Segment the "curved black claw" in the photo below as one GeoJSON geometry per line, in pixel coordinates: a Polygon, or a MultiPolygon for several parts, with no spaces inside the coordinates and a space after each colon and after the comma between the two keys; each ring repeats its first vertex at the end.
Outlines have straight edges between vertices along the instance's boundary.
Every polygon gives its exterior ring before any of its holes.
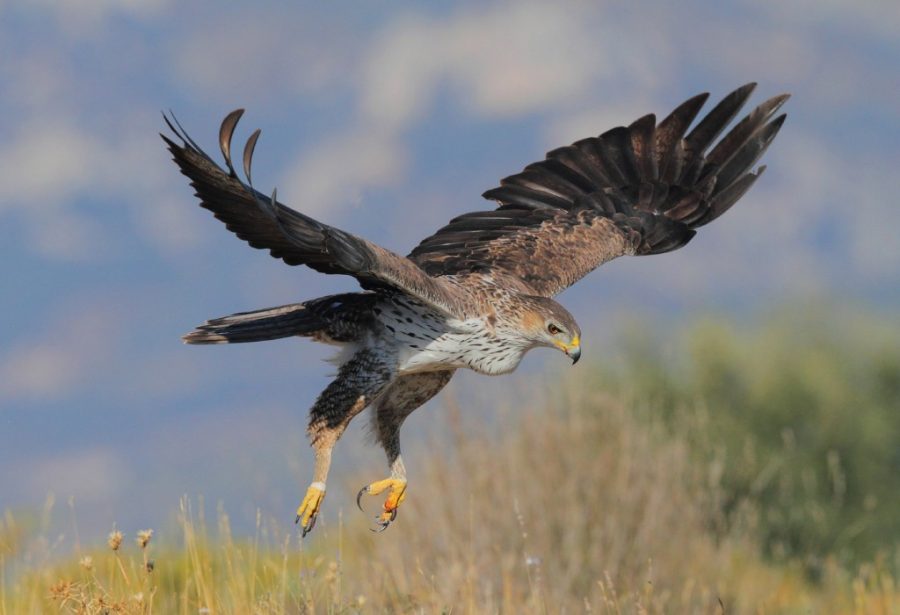
{"type": "Polygon", "coordinates": [[[356,498],[356,502],[358,507],[362,512],[366,512],[364,508],[363,508],[361,504],[361,497],[369,492],[369,486],[367,485],[360,489],[356,498]]]}
{"type": "Polygon", "coordinates": [[[376,517],[376,525],[380,527],[377,528],[370,528],[370,532],[371,531],[375,533],[380,533],[387,529],[392,522],[396,519],[397,515],[397,509],[393,509],[391,512],[391,515],[389,519],[385,520],[380,519],[380,516],[376,517]]]}
{"type": "Polygon", "coordinates": [[[316,523],[317,515],[313,515],[306,526],[303,527],[302,531],[301,538],[305,537],[308,533],[312,531],[316,523]]]}
{"type": "MultiPolygon", "coordinates": [[[[301,537],[305,537],[314,527],[317,519],[317,515],[313,515],[307,523],[308,524],[302,527],[302,532],[301,537]]],[[[295,525],[299,523],[301,519],[301,515],[296,515],[295,521],[295,525]]]]}

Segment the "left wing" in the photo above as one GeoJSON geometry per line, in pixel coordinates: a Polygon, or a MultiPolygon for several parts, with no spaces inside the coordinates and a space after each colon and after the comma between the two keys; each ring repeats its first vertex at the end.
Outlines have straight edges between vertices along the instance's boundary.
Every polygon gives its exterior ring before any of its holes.
{"type": "Polygon", "coordinates": [[[687,130],[709,95],[703,93],[684,102],[659,124],[651,113],[630,124],[549,152],[545,160],[531,164],[520,173],[503,179],[500,186],[482,195],[501,204],[496,210],[467,213],[458,217],[419,244],[408,256],[431,275],[439,276],[469,272],[508,274],[518,277],[540,295],[554,296],[609,259],[626,254],[657,254],[677,249],[690,241],[696,229],[719,217],[744,194],[765,169],[751,170],[781,128],[785,115],[771,119],[789,95],[776,96],[762,103],[732,129],[707,153],[707,149],[738,113],[756,86],[752,82],[730,93],[687,134],[687,130]]]}
{"type": "Polygon", "coordinates": [[[161,135],[181,170],[190,180],[203,207],[209,210],[234,233],[255,248],[269,250],[272,256],[281,259],[289,265],[305,265],[322,273],[352,275],[366,289],[392,289],[416,298],[442,312],[457,317],[464,317],[467,312],[467,296],[464,290],[446,280],[430,276],[412,261],[360,237],[320,222],[277,201],[275,192],[270,198],[252,188],[251,163],[259,131],[253,132],[244,149],[243,164],[246,183],[239,179],[231,159],[231,142],[234,129],[243,112],[240,108],[229,114],[220,126],[220,147],[227,169],[222,169],[193,141],[174,119],[165,118],[169,127],[181,142],[177,143],[165,135],[161,135]]]}

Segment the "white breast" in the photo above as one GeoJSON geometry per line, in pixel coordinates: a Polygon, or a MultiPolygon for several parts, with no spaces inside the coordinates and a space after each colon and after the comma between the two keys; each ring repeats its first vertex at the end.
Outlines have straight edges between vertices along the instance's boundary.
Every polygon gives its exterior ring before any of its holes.
{"type": "Polygon", "coordinates": [[[376,307],[376,316],[383,325],[383,343],[394,347],[397,357],[398,371],[402,374],[458,368],[467,368],[482,373],[495,375],[511,372],[517,367],[526,349],[506,344],[491,331],[482,319],[471,319],[463,321],[450,319],[422,305],[413,302],[394,299],[376,307]]]}

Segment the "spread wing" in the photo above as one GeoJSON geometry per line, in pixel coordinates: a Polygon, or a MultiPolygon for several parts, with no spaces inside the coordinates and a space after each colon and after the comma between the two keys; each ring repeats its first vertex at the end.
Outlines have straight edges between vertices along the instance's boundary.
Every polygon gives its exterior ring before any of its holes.
{"type": "Polygon", "coordinates": [[[322,273],[352,275],[367,289],[393,289],[408,294],[445,313],[456,316],[464,312],[464,292],[442,280],[431,277],[412,261],[359,237],[317,221],[278,202],[275,191],[269,198],[252,187],[251,167],[252,157],[260,131],[254,131],[244,148],[243,163],[246,183],[239,178],[232,163],[231,152],[232,134],[244,110],[236,110],[227,116],[220,126],[220,146],[228,171],[219,166],[191,139],[174,118],[165,117],[166,122],[181,144],[161,134],[181,171],[190,179],[203,207],[209,210],[234,233],[255,248],[268,249],[272,255],[291,265],[306,265],[322,273]]]}
{"type": "Polygon", "coordinates": [[[520,173],[503,179],[500,186],[482,195],[501,204],[496,210],[467,213],[458,217],[419,244],[408,256],[431,275],[438,276],[467,272],[502,273],[517,276],[543,296],[555,295],[606,261],[624,254],[657,254],[677,249],[690,241],[697,228],[710,222],[726,211],[748,190],[765,168],[752,169],[781,127],[786,115],[771,118],[789,96],[780,95],[761,103],[710,149],[714,141],[739,112],[755,87],[752,82],[730,93],[690,131],[686,132],[709,95],[704,93],[687,100],[657,125],[654,115],[646,115],[627,127],[619,127],[547,153],[545,160],[531,164],[520,173]]]}

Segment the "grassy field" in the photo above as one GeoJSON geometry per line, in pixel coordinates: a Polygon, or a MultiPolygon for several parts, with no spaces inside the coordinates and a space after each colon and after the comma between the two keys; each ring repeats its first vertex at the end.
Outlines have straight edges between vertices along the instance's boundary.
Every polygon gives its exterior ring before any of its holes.
{"type": "Polygon", "coordinates": [[[301,543],[294,528],[260,513],[255,537],[232,537],[226,510],[206,511],[199,501],[180,503],[180,543],[158,543],[155,538],[112,535],[110,544],[83,546],[68,558],[36,561],[33,544],[53,542],[8,514],[0,526],[0,614],[54,612],[101,613],[900,613],[900,588],[897,584],[899,529],[900,340],[892,322],[830,314],[820,322],[807,311],[775,315],[767,323],[742,329],[707,319],[661,345],[647,343],[654,335],[628,334],[617,362],[594,367],[595,378],[573,377],[553,395],[489,426],[464,419],[448,395],[428,450],[415,449],[416,473],[397,522],[384,535],[346,530],[341,522],[318,526],[311,539],[301,543]]]}

